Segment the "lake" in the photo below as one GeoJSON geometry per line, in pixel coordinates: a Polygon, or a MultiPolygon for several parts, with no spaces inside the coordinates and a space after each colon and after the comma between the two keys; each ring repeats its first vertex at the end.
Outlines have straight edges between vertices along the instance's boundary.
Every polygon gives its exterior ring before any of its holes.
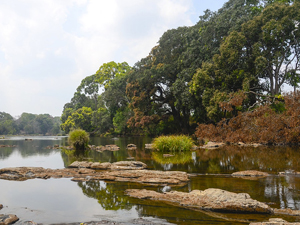
{"type": "MultiPolygon", "coordinates": [[[[158,170],[173,170],[189,172],[192,176],[189,183],[183,187],[172,187],[172,190],[187,192],[197,189],[202,190],[209,188],[218,188],[238,193],[243,192],[249,193],[252,198],[269,204],[274,208],[283,208],[300,209],[300,176],[291,175],[283,176],[277,176],[280,171],[300,171],[300,153],[299,148],[283,147],[258,147],[260,148],[229,146],[213,150],[207,150],[203,149],[194,151],[176,154],[172,157],[165,158],[161,153],[144,148],[145,144],[151,143],[152,138],[142,137],[120,138],[91,138],[90,144],[98,145],[115,144],[119,146],[121,150],[112,152],[108,151],[101,152],[89,151],[86,156],[78,158],[59,149],[51,149],[47,146],[61,145],[67,146],[67,137],[21,137],[9,137],[0,141],[0,145],[16,145],[16,147],[8,147],[0,148],[0,168],[30,166],[56,169],[66,167],[76,160],[85,160],[97,162],[115,162],[125,160],[132,160],[141,161],[147,164],[149,169],[158,170]],[[272,176],[258,179],[246,179],[230,177],[232,172],[252,169],[267,172],[272,176]],[[137,150],[127,150],[126,146],[130,143],[137,144],[137,150]],[[25,141],[26,138],[33,141],[25,141]]],[[[0,203],[4,206],[0,214],[15,214],[21,219],[15,224],[22,224],[26,221],[32,221],[36,223],[49,224],[73,223],[104,220],[120,222],[131,225],[133,220],[143,218],[154,224],[247,224],[254,221],[265,221],[269,219],[268,215],[209,213],[201,211],[190,210],[155,201],[135,199],[124,195],[124,191],[129,188],[143,188],[160,191],[163,187],[154,187],[135,183],[98,181],[74,182],[69,179],[35,179],[23,181],[16,181],[0,180],[0,203]]],[[[289,222],[300,221],[300,218],[287,216],[279,216],[289,222]]]]}

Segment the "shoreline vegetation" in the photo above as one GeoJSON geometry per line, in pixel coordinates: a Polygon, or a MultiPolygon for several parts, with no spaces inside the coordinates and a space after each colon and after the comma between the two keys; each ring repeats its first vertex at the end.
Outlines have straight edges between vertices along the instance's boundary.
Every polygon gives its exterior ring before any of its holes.
{"type": "Polygon", "coordinates": [[[24,112],[17,120],[7,113],[0,111],[0,135],[29,134],[40,134],[45,135],[66,134],[75,129],[83,129],[92,136],[149,136],[154,137],[177,134],[193,135],[203,141],[221,141],[229,143],[239,143],[281,144],[292,145],[298,143],[300,134],[299,122],[297,118],[299,95],[298,89],[300,80],[300,30],[297,26],[300,22],[300,2],[291,0],[246,1],[242,0],[229,0],[222,8],[215,12],[206,10],[195,25],[188,27],[179,27],[165,32],[148,55],[131,66],[126,62],[110,62],[102,64],[94,74],[84,78],[77,88],[72,99],[65,104],[60,118],[46,114],[36,115],[24,112]],[[283,93],[283,85],[288,85],[294,88],[294,92],[283,93]]]}

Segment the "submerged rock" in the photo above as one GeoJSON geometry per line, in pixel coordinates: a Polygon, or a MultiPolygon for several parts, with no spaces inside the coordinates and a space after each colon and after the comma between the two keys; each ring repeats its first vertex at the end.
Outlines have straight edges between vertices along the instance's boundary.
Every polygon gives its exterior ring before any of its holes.
{"type": "Polygon", "coordinates": [[[0,214],[0,225],[5,225],[12,224],[19,220],[19,219],[16,215],[10,214],[8,215],[0,214]]]}
{"type": "Polygon", "coordinates": [[[250,223],[250,225],[300,225],[300,223],[298,222],[296,222],[290,223],[280,218],[270,218],[268,222],[258,222],[250,223]]]}
{"type": "Polygon", "coordinates": [[[249,194],[243,193],[239,193],[239,194],[219,189],[211,188],[203,191],[195,190],[189,193],[173,191],[169,192],[161,193],[154,191],[150,190],[130,189],[126,190],[126,194],[132,197],[143,199],[159,200],[173,204],[177,204],[186,208],[206,210],[212,211],[223,212],[246,213],[254,213],[273,214],[273,209],[266,204],[252,199],[249,194]]]}

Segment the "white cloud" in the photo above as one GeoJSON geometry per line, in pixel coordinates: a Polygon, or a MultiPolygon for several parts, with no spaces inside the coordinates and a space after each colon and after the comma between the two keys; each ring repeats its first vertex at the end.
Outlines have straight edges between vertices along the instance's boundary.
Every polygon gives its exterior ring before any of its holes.
{"type": "Polygon", "coordinates": [[[83,78],[96,72],[102,64],[111,61],[121,62],[126,60],[131,66],[140,59],[147,56],[151,49],[156,45],[159,38],[167,29],[175,28],[179,26],[192,25],[190,17],[192,5],[192,0],[112,0],[108,1],[92,0],[13,0],[1,0],[0,5],[0,82],[2,86],[0,90],[0,111],[8,112],[14,116],[19,115],[23,112],[40,113],[49,113],[57,116],[61,114],[64,104],[70,101],[78,85],[83,78]]]}

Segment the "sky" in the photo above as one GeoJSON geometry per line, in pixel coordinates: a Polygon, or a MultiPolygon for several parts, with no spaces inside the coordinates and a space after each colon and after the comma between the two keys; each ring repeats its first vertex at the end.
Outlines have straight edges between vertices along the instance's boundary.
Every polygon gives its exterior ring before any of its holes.
{"type": "Polygon", "coordinates": [[[127,61],[131,67],[142,58],[146,57],[165,31],[182,26],[190,26],[195,24],[206,9],[217,11],[227,0],[215,0],[211,1],[203,0],[62,0],[0,0],[0,112],[6,112],[17,118],[24,112],[36,114],[42,114],[47,113],[53,116],[61,116],[64,104],[70,101],[82,79],[95,73],[103,63],[112,61],[119,62],[127,61]]]}

